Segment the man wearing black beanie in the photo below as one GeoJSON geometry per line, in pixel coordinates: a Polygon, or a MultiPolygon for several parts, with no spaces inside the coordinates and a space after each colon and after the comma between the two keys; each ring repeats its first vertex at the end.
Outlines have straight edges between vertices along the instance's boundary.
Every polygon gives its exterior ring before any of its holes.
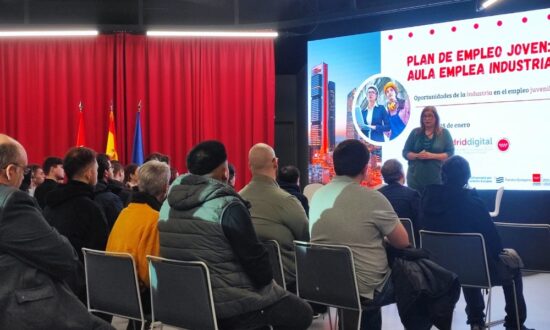
{"type": "Polygon", "coordinates": [[[160,253],[162,257],[181,260],[201,260],[209,266],[218,326],[222,329],[260,328],[271,324],[274,328],[297,329],[307,329],[312,320],[312,311],[308,304],[296,296],[287,292],[274,282],[267,252],[256,236],[245,201],[227,184],[228,174],[227,154],[224,145],[218,141],[205,141],[195,146],[187,155],[187,166],[189,173],[178,177],[172,185],[168,197],[161,208],[158,227],[160,238],[160,253]]]}

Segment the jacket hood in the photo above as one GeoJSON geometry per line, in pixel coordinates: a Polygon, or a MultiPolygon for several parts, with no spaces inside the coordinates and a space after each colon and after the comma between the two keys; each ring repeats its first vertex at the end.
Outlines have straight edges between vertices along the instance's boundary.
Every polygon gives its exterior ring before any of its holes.
{"type": "Polygon", "coordinates": [[[80,197],[85,197],[93,199],[94,191],[94,187],[88,184],[78,181],[70,181],[65,185],[61,185],[49,193],[46,198],[46,205],[51,207],[55,207],[59,205],[64,203],[69,200],[80,197]]]}
{"type": "Polygon", "coordinates": [[[193,209],[198,207],[208,201],[223,197],[232,196],[236,197],[248,206],[248,203],[239,196],[232,187],[217,180],[192,174],[185,174],[182,178],[179,184],[173,186],[170,190],[167,200],[170,207],[182,211],[193,209]]]}
{"type": "Polygon", "coordinates": [[[425,214],[440,215],[464,204],[464,200],[468,198],[470,194],[475,193],[473,190],[457,187],[445,185],[428,185],[425,190],[421,202],[421,208],[425,214]]]}

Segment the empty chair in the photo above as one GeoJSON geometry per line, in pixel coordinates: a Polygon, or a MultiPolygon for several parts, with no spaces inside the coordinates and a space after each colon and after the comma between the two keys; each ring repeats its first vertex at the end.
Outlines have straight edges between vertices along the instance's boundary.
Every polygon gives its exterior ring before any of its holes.
{"type": "Polygon", "coordinates": [[[284,275],[284,270],[282,262],[280,248],[279,243],[275,240],[270,240],[262,242],[264,245],[268,252],[272,268],[273,276],[276,283],[286,289],[286,285],[284,275]]]}
{"type": "Polygon", "coordinates": [[[303,193],[311,204],[311,202],[312,199],[314,194],[319,188],[323,187],[323,184],[319,183],[312,183],[305,186],[303,193]]]}
{"type": "Polygon", "coordinates": [[[208,268],[204,262],[194,261],[183,261],[147,256],[149,263],[152,317],[152,322],[159,321],[164,324],[192,330],[204,330],[217,329],[217,323],[208,268]]]}
{"type": "Polygon", "coordinates": [[[550,251],[550,225],[546,224],[531,224],[505,223],[495,222],[495,225],[501,239],[503,246],[507,248],[512,248],[517,251],[524,263],[523,271],[536,272],[550,272],[550,259],[547,252],[550,251]]]}
{"type": "Polygon", "coordinates": [[[119,253],[102,251],[82,248],[84,259],[88,310],[91,312],[99,312],[139,321],[141,322],[141,328],[144,329],[145,323],[145,319],[140,294],[135,263],[132,256],[127,253],[119,253]]]}
{"type": "Polygon", "coordinates": [[[413,247],[417,247],[414,232],[414,228],[413,224],[411,220],[407,218],[400,218],[401,223],[402,223],[406,230],[408,235],[409,241],[412,245],[413,247]]]}
{"type": "Polygon", "coordinates": [[[501,202],[504,190],[504,187],[499,187],[496,193],[495,202],[495,204],[494,211],[493,211],[489,213],[491,217],[496,217],[499,215],[500,207],[501,202]]]}
{"type": "MultiPolygon", "coordinates": [[[[457,274],[461,287],[478,288],[486,289],[488,293],[486,308],[487,321],[485,326],[489,327],[504,322],[502,321],[491,322],[490,316],[491,310],[491,289],[493,285],[490,274],[484,238],[480,233],[449,233],[420,230],[420,247],[430,252],[431,259],[443,267],[457,274]]],[[[518,308],[515,290],[515,283],[513,283],[514,291],[514,303],[517,316],[518,314],[518,308]]],[[[518,322],[517,325],[519,330],[519,321],[517,317],[518,322]]]]}
{"type": "Polygon", "coordinates": [[[357,329],[360,329],[360,324],[362,308],[359,296],[353,259],[353,254],[350,248],[346,246],[321,244],[306,242],[295,241],[297,293],[299,297],[312,302],[347,310],[356,311],[358,316],[357,329]]]}

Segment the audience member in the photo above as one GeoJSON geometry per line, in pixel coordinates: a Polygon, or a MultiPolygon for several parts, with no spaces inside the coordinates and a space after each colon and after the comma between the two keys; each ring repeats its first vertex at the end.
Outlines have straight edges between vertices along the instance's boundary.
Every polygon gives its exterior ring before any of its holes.
{"type": "Polygon", "coordinates": [[[157,227],[160,208],[167,194],[170,175],[170,169],[168,165],[155,159],[144,164],[139,170],[139,191],[133,193],[129,205],[122,210],[109,236],[106,250],[110,252],[121,252],[130,253],[136,262],[142,300],[145,313],[150,313],[149,277],[147,255],[159,256],[159,236],[157,227]]]}
{"type": "Polygon", "coordinates": [[[63,167],[63,160],[59,158],[55,157],[49,157],[45,159],[43,166],[43,170],[46,175],[44,182],[36,189],[34,195],[40,207],[44,209],[46,205],[46,195],[57,187],[60,180],[63,180],[65,175],[63,167]]]}
{"type": "Polygon", "coordinates": [[[131,163],[125,167],[125,173],[124,182],[129,189],[133,190],[134,187],[137,187],[138,183],[138,171],[139,167],[137,164],[131,163]]]}
{"type": "Polygon", "coordinates": [[[24,169],[24,172],[23,179],[19,188],[22,191],[28,194],[30,194],[30,189],[32,181],[32,174],[30,169],[27,165],[24,169]]]}
{"type": "MultiPolygon", "coordinates": [[[[66,185],[60,185],[47,196],[47,205],[44,211],[44,215],[51,225],[57,229],[61,234],[67,237],[78,254],[80,261],[83,261],[82,248],[84,247],[93,249],[104,250],[106,245],[108,234],[108,226],[104,215],[100,207],[93,201],[94,193],[94,187],[97,181],[97,164],[95,151],[84,147],[74,147],[69,150],[65,156],[63,165],[69,180],[66,185]]],[[[84,279],[82,275],[80,286],[76,291],[77,295],[85,302],[85,294],[84,279]]]]}
{"type": "Polygon", "coordinates": [[[112,180],[117,181],[123,183],[124,181],[125,175],[124,168],[120,162],[116,160],[110,161],[113,168],[113,175],[112,180]]]}
{"type": "Polygon", "coordinates": [[[306,196],[301,192],[300,187],[300,172],[298,168],[292,165],[288,165],[283,167],[280,167],[278,172],[277,181],[281,189],[296,197],[300,202],[305,211],[306,215],[309,213],[309,204],[306,196]]]}
{"type": "Polygon", "coordinates": [[[98,166],[97,171],[97,183],[95,186],[95,195],[94,200],[102,209],[105,215],[110,230],[114,224],[123,207],[123,201],[113,190],[120,192],[119,188],[113,185],[109,185],[109,181],[112,180],[113,174],[113,169],[109,157],[105,154],[97,154],[97,161],[98,166]]]}
{"type": "Polygon", "coordinates": [[[229,176],[228,179],[228,183],[231,187],[235,188],[236,175],[234,165],[230,163],[228,165],[229,176]]]}
{"type": "Polygon", "coordinates": [[[0,329],[112,329],[107,323],[88,313],[86,307],[77,299],[63,281],[75,276],[78,265],[77,255],[66,237],[62,236],[46,222],[33,198],[16,189],[20,186],[27,161],[26,151],[20,143],[6,135],[0,134],[0,208],[0,292],[0,329]]]}
{"type": "Polygon", "coordinates": [[[388,199],[394,210],[400,218],[409,218],[412,222],[414,230],[414,234],[416,242],[420,243],[418,232],[419,229],[418,216],[420,204],[420,194],[415,190],[408,187],[404,186],[405,181],[405,177],[402,165],[397,159],[390,159],[385,162],[382,167],[381,172],[384,180],[387,185],[377,190],[381,193],[388,199]]]}
{"type": "Polygon", "coordinates": [[[252,174],[252,179],[239,193],[244,199],[251,203],[250,213],[255,231],[261,240],[276,240],[280,246],[285,279],[288,290],[296,292],[296,276],[293,240],[310,241],[307,215],[299,201],[292,195],[280,188],[276,181],[278,165],[278,160],[273,149],[267,144],[260,143],[253,146],[249,152],[249,167],[252,174]]]}
{"type": "Polygon", "coordinates": [[[170,161],[169,156],[158,152],[154,152],[147,156],[147,157],[144,162],[145,163],[151,160],[157,160],[165,163],[169,165],[170,165],[170,161]]]}
{"type": "MultiPolygon", "coordinates": [[[[522,330],[526,330],[524,323],[527,315],[525,301],[523,295],[523,287],[520,269],[516,269],[510,274],[503,270],[507,268],[503,264],[500,257],[504,254],[510,257],[510,251],[503,251],[503,247],[498,233],[486,207],[475,191],[465,188],[471,176],[469,164],[463,157],[453,156],[445,161],[442,167],[442,185],[431,185],[427,186],[421,201],[421,224],[424,229],[438,231],[460,233],[481,233],[484,237],[488,258],[490,259],[489,268],[493,285],[502,285],[506,304],[505,309],[506,313],[505,324],[506,329],[516,329],[516,314],[514,302],[514,291],[511,279],[506,281],[506,277],[513,277],[516,286],[519,320],[522,330]]],[[[463,288],[463,293],[467,304],[466,311],[471,329],[484,329],[484,302],[480,288],[463,288]]]]}
{"type": "Polygon", "coordinates": [[[29,189],[29,195],[34,196],[35,191],[37,187],[41,185],[45,180],[45,174],[41,166],[36,164],[33,164],[28,167],[31,169],[31,185],[29,189]]]}
{"type": "Polygon", "coordinates": [[[358,287],[362,302],[369,305],[369,309],[363,311],[361,329],[381,329],[381,313],[379,307],[395,302],[395,296],[391,273],[384,244],[384,236],[393,247],[400,249],[406,247],[410,244],[405,230],[387,199],[378,191],[364,188],[360,184],[367,174],[368,163],[370,155],[366,145],[357,140],[345,140],[337,145],[333,154],[334,169],[336,175],[331,182],[317,190],[310,205],[310,216],[311,240],[316,243],[337,244],[349,246],[353,252],[358,287]]]}
{"type": "Polygon", "coordinates": [[[187,166],[189,173],[178,177],[172,185],[167,198],[161,209],[158,227],[160,236],[160,252],[163,257],[182,260],[201,260],[207,264],[210,271],[215,306],[219,327],[225,329],[254,329],[270,324],[276,329],[307,329],[312,320],[312,312],[308,304],[296,296],[287,292],[273,281],[270,261],[267,252],[256,236],[245,201],[227,184],[228,167],[227,156],[224,145],[217,141],[205,141],[195,146],[187,155],[187,166]]]}
{"type": "Polygon", "coordinates": [[[110,162],[113,169],[113,174],[112,178],[108,179],[108,189],[115,194],[120,198],[124,206],[127,206],[130,201],[131,190],[126,186],[124,182],[125,176],[125,168],[121,165],[119,161],[115,160],[110,162]]]}

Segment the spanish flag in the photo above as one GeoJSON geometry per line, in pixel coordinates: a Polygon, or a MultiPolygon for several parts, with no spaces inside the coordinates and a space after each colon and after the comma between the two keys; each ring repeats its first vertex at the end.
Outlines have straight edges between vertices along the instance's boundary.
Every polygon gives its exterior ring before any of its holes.
{"type": "Polygon", "coordinates": [[[109,124],[107,140],[106,151],[105,153],[109,156],[111,160],[118,160],[118,154],[116,149],[115,128],[114,114],[113,112],[112,105],[109,114],[109,124]]]}

